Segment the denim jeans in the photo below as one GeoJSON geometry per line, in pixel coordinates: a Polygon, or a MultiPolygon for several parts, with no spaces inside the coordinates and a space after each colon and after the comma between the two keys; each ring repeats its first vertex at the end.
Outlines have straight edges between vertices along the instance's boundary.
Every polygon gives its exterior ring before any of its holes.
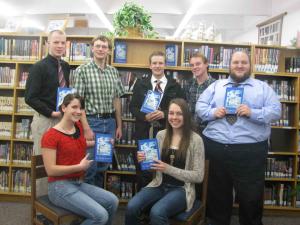
{"type": "Polygon", "coordinates": [[[63,180],[61,181],[50,182],[48,185],[48,192],[49,200],[54,204],[58,206],[66,209],[73,212],[86,218],[80,225],[111,225],[113,217],[117,211],[118,203],[118,198],[112,193],[100,188],[80,181],[70,180],[63,180]]]}
{"type": "MultiPolygon", "coordinates": [[[[103,119],[92,116],[87,116],[88,123],[90,127],[93,131],[95,133],[102,133],[111,134],[113,139],[115,136],[116,126],[116,122],[114,118],[111,118],[103,119]]],[[[108,169],[108,164],[104,163],[98,163],[94,161],[91,165],[86,172],[85,177],[85,182],[91,184],[98,186],[103,187],[103,174],[98,172],[102,172],[108,169]]],[[[89,153],[89,159],[94,159],[94,147],[90,147],[92,148],[88,148],[87,152],[89,153]]]]}
{"type": "Polygon", "coordinates": [[[167,185],[163,184],[158,187],[145,187],[132,198],[129,202],[127,206],[125,221],[125,225],[138,225],[142,224],[140,220],[143,212],[149,211],[150,223],[152,225],[169,225],[168,217],[169,218],[185,210],[186,208],[186,196],[185,189],[182,187],[167,185]]]}

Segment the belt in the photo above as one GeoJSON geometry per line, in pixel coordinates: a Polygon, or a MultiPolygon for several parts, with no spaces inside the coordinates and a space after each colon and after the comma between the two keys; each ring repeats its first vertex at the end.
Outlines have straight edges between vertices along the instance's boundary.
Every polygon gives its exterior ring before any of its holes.
{"type": "Polygon", "coordinates": [[[93,117],[105,119],[110,118],[115,118],[115,113],[114,112],[112,113],[105,113],[93,114],[89,114],[88,117],[93,117]]]}

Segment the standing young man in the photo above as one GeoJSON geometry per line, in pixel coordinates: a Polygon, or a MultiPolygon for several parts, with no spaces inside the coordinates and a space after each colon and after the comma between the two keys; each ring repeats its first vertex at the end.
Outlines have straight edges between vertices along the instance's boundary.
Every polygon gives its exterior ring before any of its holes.
{"type": "Polygon", "coordinates": [[[270,121],[279,119],[281,114],[281,106],[276,94],[268,84],[259,80],[250,77],[250,60],[247,53],[238,51],[233,54],[230,63],[230,74],[228,79],[219,80],[212,84],[203,92],[198,101],[196,107],[196,113],[205,121],[209,122],[203,133],[205,146],[206,156],[210,161],[208,189],[207,214],[209,220],[209,224],[216,225],[229,225],[231,216],[233,200],[233,187],[237,194],[239,206],[239,220],[241,225],[262,225],[263,200],[264,188],[264,180],[265,166],[268,148],[268,140],[271,130],[270,121]],[[224,101],[227,88],[234,87],[243,89],[243,99],[241,104],[237,108],[235,114],[226,114],[228,113],[224,106],[224,101]]]}
{"type": "MultiPolygon", "coordinates": [[[[121,104],[120,97],[125,93],[124,88],[121,83],[117,69],[107,64],[107,57],[111,50],[111,42],[106,36],[97,36],[92,41],[92,47],[93,59],[89,62],[80,66],[76,70],[74,80],[74,87],[77,91],[85,100],[85,114],[82,119],[87,118],[87,121],[92,131],[88,132],[89,134],[94,133],[109,133],[114,138],[120,139],[122,135],[121,104]]],[[[106,170],[108,165],[94,162],[87,171],[85,178],[87,183],[95,184],[102,186],[103,182],[102,176],[95,178],[97,172],[106,170]]],[[[94,158],[93,148],[89,148],[90,159],[94,158]]]]}
{"type": "Polygon", "coordinates": [[[46,57],[33,65],[30,69],[25,91],[25,102],[35,110],[31,127],[34,141],[33,154],[37,155],[41,153],[40,141],[43,134],[46,130],[58,123],[61,117],[61,113],[56,110],[57,91],[58,87],[68,87],[69,83],[69,75],[70,69],[68,63],[62,60],[61,58],[65,52],[66,44],[66,36],[64,32],[59,30],[52,30],[48,36],[48,42],[49,52],[46,57]]]}
{"type": "Polygon", "coordinates": [[[197,115],[195,112],[195,109],[196,103],[199,97],[202,93],[209,85],[215,81],[209,74],[208,71],[208,62],[206,57],[202,54],[198,52],[196,52],[191,56],[190,61],[191,70],[193,74],[193,79],[189,82],[183,87],[184,90],[186,95],[186,99],[188,103],[191,114],[192,114],[193,120],[192,120],[197,132],[202,135],[202,131],[203,131],[206,125],[197,115]]]}
{"type": "MultiPolygon", "coordinates": [[[[135,136],[136,140],[145,139],[149,138],[149,133],[151,125],[153,129],[151,136],[155,137],[157,132],[165,128],[168,107],[171,100],[175,98],[185,98],[184,93],[179,84],[173,79],[165,76],[164,72],[165,66],[165,57],[164,53],[159,51],[155,51],[150,55],[149,60],[152,76],[149,76],[143,79],[138,80],[134,86],[132,99],[130,105],[130,110],[136,119],[135,128],[135,136]],[[140,111],[141,107],[146,95],[148,90],[159,90],[162,94],[162,99],[159,106],[159,109],[151,113],[145,113],[140,111]]],[[[152,173],[147,171],[138,176],[138,189],[148,184],[152,179],[152,173]]]]}

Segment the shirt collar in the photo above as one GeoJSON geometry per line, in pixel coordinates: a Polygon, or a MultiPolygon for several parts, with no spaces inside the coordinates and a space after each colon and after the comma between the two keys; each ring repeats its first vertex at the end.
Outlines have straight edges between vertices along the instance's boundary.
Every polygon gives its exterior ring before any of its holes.
{"type": "Polygon", "coordinates": [[[167,79],[165,75],[161,78],[159,79],[155,78],[152,74],[151,79],[151,83],[153,83],[157,80],[160,80],[162,84],[166,84],[167,83],[167,79]]]}
{"type": "MultiPolygon", "coordinates": [[[[247,85],[253,86],[254,84],[254,79],[250,77],[244,81],[240,83],[238,84],[240,85],[244,85],[242,86],[247,85]]],[[[225,86],[226,86],[230,84],[233,85],[231,84],[236,84],[236,83],[230,76],[225,80],[224,85],[225,86]]]]}

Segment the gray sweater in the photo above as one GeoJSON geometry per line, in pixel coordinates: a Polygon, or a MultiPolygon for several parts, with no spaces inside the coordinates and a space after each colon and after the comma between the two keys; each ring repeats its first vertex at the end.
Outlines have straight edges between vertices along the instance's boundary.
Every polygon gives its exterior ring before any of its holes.
{"type": "MultiPolygon", "coordinates": [[[[186,203],[187,207],[186,211],[189,211],[193,206],[194,201],[196,196],[195,189],[195,183],[199,183],[202,182],[204,174],[204,147],[202,139],[199,135],[193,132],[191,136],[190,144],[188,148],[186,156],[185,169],[180,169],[172,166],[168,164],[164,173],[174,177],[179,180],[183,181],[185,183],[184,186],[186,193],[186,203]]],[[[156,171],[154,179],[146,187],[158,187],[162,182],[162,172],[156,171]]],[[[164,137],[165,139],[166,129],[158,132],[156,137],[158,140],[159,147],[161,152],[164,137]]]]}

